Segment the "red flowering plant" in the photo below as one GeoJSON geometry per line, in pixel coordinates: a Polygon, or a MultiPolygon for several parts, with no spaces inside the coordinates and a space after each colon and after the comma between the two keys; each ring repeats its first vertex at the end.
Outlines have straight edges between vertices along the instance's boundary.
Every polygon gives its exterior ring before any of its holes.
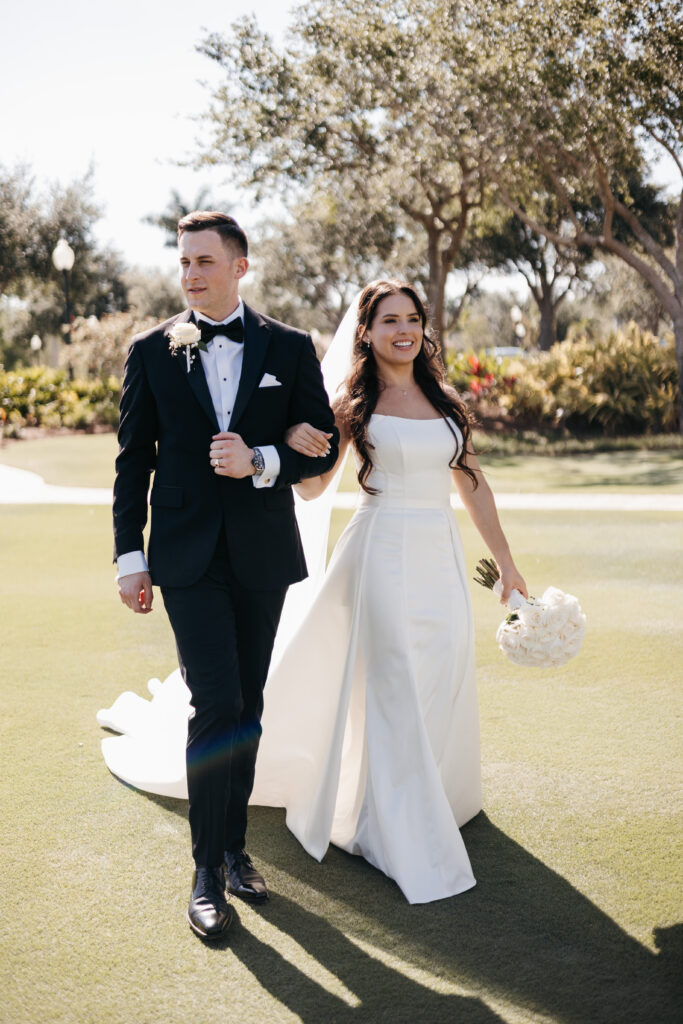
{"type": "Polygon", "coordinates": [[[502,393],[512,391],[517,377],[507,372],[510,360],[481,350],[477,353],[473,351],[448,352],[446,357],[448,377],[451,383],[463,398],[474,403],[484,403],[496,406],[502,393]]]}

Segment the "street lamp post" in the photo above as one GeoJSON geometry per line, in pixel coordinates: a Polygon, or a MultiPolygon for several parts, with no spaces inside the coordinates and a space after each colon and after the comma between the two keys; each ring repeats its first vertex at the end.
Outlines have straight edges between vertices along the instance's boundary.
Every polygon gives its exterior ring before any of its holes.
{"type": "Polygon", "coordinates": [[[37,363],[39,358],[39,354],[42,347],[42,340],[38,334],[33,334],[29,342],[30,348],[33,354],[34,359],[34,363],[37,363]]]}
{"type": "Polygon", "coordinates": [[[510,316],[512,323],[513,331],[515,339],[513,343],[517,346],[522,344],[526,334],[526,328],[523,322],[523,313],[519,306],[515,304],[510,308],[510,316]]]}
{"type": "Polygon", "coordinates": [[[52,260],[56,269],[62,273],[65,305],[64,309],[62,329],[65,343],[71,344],[71,315],[69,299],[69,274],[74,265],[75,253],[64,237],[60,237],[52,254],[52,260]]]}

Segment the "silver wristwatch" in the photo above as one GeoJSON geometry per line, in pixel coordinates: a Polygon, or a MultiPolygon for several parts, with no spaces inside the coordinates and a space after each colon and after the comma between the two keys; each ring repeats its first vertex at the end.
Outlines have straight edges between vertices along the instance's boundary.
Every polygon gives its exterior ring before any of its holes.
{"type": "Polygon", "coordinates": [[[257,447],[253,448],[254,454],[252,458],[251,463],[255,470],[255,475],[261,475],[265,469],[265,461],[261,450],[257,447]]]}

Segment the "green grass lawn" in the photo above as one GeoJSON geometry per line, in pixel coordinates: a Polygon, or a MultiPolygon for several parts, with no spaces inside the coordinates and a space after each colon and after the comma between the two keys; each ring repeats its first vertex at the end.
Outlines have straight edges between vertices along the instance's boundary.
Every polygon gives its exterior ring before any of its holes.
{"type": "Polygon", "coordinates": [[[659,493],[683,493],[683,451],[618,451],[597,453],[592,452],[574,456],[556,456],[528,455],[510,456],[491,454],[481,456],[481,462],[487,473],[491,485],[496,492],[534,492],[619,491],[625,493],[649,492],[654,489],[659,493]]]}
{"type": "MultiPolygon", "coordinates": [[[[474,585],[485,810],[462,831],[479,884],[465,895],[425,906],[409,907],[394,884],[359,859],[332,848],[321,865],[309,859],[286,829],[280,809],[253,808],[248,848],[267,877],[274,896],[261,910],[238,905],[239,921],[225,943],[211,949],[194,938],[184,920],[191,870],[186,804],[135,792],[109,775],[101,758],[95,712],[128,687],[142,693],[149,676],[163,676],[175,666],[173,640],[160,602],[151,617],[133,616],[117,602],[111,565],[110,514],[106,507],[0,507],[0,574],[4,732],[2,744],[4,907],[1,947],[4,981],[0,1020],[20,1024],[186,1024],[263,1024],[302,1021],[308,1024],[483,1024],[541,1022],[571,1024],[662,1024],[679,1019],[673,987],[680,952],[681,756],[677,722],[681,713],[683,515],[504,512],[503,519],[517,559],[534,593],[551,583],[578,595],[589,620],[584,650],[578,659],[555,672],[516,669],[498,653],[493,636],[502,611],[492,596],[474,585]]],[[[49,466],[55,483],[107,484],[113,439],[105,436],[40,442],[5,447],[0,458],[34,458],[33,467],[49,466]]],[[[463,513],[460,517],[469,568],[485,551],[463,513]]],[[[336,512],[336,533],[349,514],[336,512]]]]}
{"type": "Polygon", "coordinates": [[[37,473],[49,484],[61,486],[108,487],[113,486],[114,462],[117,451],[116,435],[112,433],[90,435],[73,433],[25,441],[7,440],[0,448],[0,463],[37,473]]]}
{"type": "MultiPolygon", "coordinates": [[[[617,490],[626,493],[645,492],[655,487],[659,493],[680,493],[683,489],[683,450],[659,451],[587,452],[575,456],[482,454],[481,461],[493,488],[498,492],[599,491],[617,490]]],[[[37,473],[50,484],[79,486],[110,487],[113,481],[113,464],[117,448],[114,433],[95,435],[73,434],[28,441],[8,441],[0,449],[0,462],[37,473]]],[[[356,484],[353,460],[348,458],[340,489],[354,491],[356,484]]]]}

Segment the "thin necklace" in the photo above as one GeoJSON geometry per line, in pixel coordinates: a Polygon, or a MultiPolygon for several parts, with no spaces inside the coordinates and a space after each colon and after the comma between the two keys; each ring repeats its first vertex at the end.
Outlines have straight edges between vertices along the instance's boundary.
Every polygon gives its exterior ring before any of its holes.
{"type": "Polygon", "coordinates": [[[405,388],[400,385],[396,384],[385,384],[384,386],[385,390],[390,389],[399,390],[403,398],[407,397],[409,392],[415,390],[418,386],[414,383],[405,388]]]}

